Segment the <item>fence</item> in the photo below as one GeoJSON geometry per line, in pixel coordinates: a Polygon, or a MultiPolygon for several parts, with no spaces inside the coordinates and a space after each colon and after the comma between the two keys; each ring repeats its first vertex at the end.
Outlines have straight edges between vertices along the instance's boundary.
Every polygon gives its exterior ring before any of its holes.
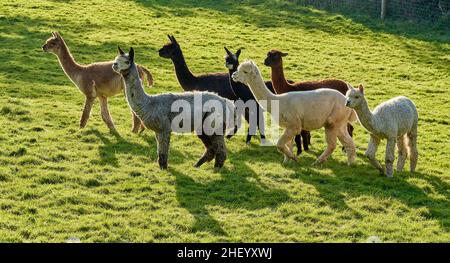
{"type": "Polygon", "coordinates": [[[333,12],[342,12],[347,13],[356,12],[373,17],[407,20],[418,20],[431,21],[444,20],[448,21],[450,16],[450,0],[289,0],[298,4],[311,6],[333,12]]]}

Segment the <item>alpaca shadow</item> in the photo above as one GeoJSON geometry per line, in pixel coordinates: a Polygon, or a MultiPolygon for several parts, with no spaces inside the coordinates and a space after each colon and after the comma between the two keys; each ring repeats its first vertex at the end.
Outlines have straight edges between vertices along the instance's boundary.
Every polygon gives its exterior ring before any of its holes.
{"type": "Polygon", "coordinates": [[[445,230],[448,231],[450,227],[448,220],[449,214],[442,211],[448,211],[448,201],[450,198],[450,185],[436,176],[426,174],[418,172],[413,174],[406,172],[394,173],[394,178],[388,178],[384,175],[380,174],[376,169],[367,163],[362,164],[360,163],[355,167],[349,167],[344,164],[337,170],[334,164],[329,164],[329,168],[333,170],[333,176],[325,175],[321,174],[316,170],[306,167],[296,171],[293,177],[313,186],[319,193],[321,198],[327,205],[335,210],[342,211],[353,211],[355,218],[359,218],[361,215],[347,204],[346,200],[363,196],[372,196],[376,198],[391,198],[396,199],[410,208],[428,207],[429,213],[424,217],[437,219],[445,230]],[[424,180],[430,186],[423,189],[407,181],[410,179],[415,179],[424,180]],[[444,198],[435,199],[429,196],[427,191],[436,193],[444,198]],[[357,173],[354,169],[358,169],[357,173]]]}
{"type": "MultiPolygon", "coordinates": [[[[155,139],[145,134],[141,134],[140,137],[144,139],[147,142],[148,146],[145,146],[137,143],[133,143],[126,140],[117,132],[111,132],[109,136],[100,132],[96,129],[92,129],[85,134],[92,134],[99,138],[103,144],[98,147],[100,160],[93,160],[90,162],[94,164],[105,165],[110,165],[115,167],[119,167],[119,163],[116,154],[125,153],[133,155],[149,156],[149,161],[153,161],[157,159],[156,148],[156,143],[155,139]]],[[[183,156],[181,153],[175,150],[171,149],[170,152],[175,157],[179,157],[183,156]]],[[[175,159],[174,163],[180,163],[177,161],[183,158],[173,158],[170,160],[175,159]]]]}
{"type": "Polygon", "coordinates": [[[276,207],[290,199],[288,193],[282,190],[272,189],[259,182],[251,182],[247,178],[257,178],[256,173],[243,162],[240,162],[236,165],[239,166],[240,176],[236,175],[224,167],[220,170],[221,178],[213,181],[204,183],[196,182],[193,178],[174,169],[169,169],[176,179],[176,197],[181,207],[186,209],[194,216],[195,221],[191,228],[191,232],[197,232],[206,231],[219,236],[226,236],[228,235],[223,229],[220,222],[208,213],[208,206],[218,206],[225,207],[229,209],[242,209],[253,210],[271,207],[276,207]]]}

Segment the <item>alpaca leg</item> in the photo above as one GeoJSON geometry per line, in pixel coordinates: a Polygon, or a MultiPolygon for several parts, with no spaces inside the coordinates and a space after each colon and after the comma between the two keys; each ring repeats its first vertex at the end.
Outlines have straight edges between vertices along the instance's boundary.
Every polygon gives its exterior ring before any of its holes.
{"type": "Polygon", "coordinates": [[[290,141],[291,143],[294,138],[296,134],[295,131],[294,131],[287,129],[279,139],[277,143],[277,147],[279,151],[280,151],[285,155],[285,159],[287,157],[297,162],[298,162],[298,158],[294,155],[288,146],[288,144],[290,141]]]}
{"type": "Polygon", "coordinates": [[[408,154],[407,152],[406,139],[406,135],[399,137],[397,141],[398,156],[397,167],[397,172],[401,172],[402,171],[408,154]]]}
{"type": "Polygon", "coordinates": [[[395,152],[396,138],[388,138],[386,148],[385,158],[386,170],[386,176],[391,177],[393,177],[393,165],[395,157],[395,152]]]}
{"type": "Polygon", "coordinates": [[[200,167],[203,163],[211,161],[215,156],[214,148],[212,147],[212,143],[210,138],[211,137],[204,134],[201,135],[197,135],[201,140],[205,146],[205,151],[203,155],[199,160],[194,166],[195,167],[200,167]]]}
{"type": "Polygon", "coordinates": [[[378,161],[377,159],[376,161],[376,153],[378,146],[380,142],[380,139],[372,135],[371,134],[368,146],[368,148],[365,153],[365,154],[369,160],[370,163],[382,173],[384,174],[384,169],[378,161]]]}
{"type": "Polygon", "coordinates": [[[295,136],[294,140],[297,147],[297,155],[300,155],[302,152],[302,136],[298,134],[298,135],[295,136]]]}
{"type": "Polygon", "coordinates": [[[408,138],[408,147],[410,158],[410,172],[414,174],[416,166],[418,159],[417,140],[417,126],[413,131],[407,134],[408,138]]]}
{"type": "Polygon", "coordinates": [[[340,130],[338,134],[338,138],[344,147],[347,155],[347,160],[348,158],[347,164],[350,165],[354,163],[355,162],[356,154],[356,148],[352,138],[350,136],[348,132],[347,126],[343,126],[340,130]]]}
{"type": "Polygon", "coordinates": [[[89,118],[92,107],[95,100],[95,96],[94,98],[90,97],[86,97],[83,112],[80,121],[79,126],[80,128],[84,128],[86,125],[89,118]]]}
{"type": "Polygon", "coordinates": [[[140,128],[142,128],[142,124],[141,121],[136,115],[133,111],[131,111],[133,123],[132,124],[132,132],[134,133],[138,133],[140,128]]]}
{"type": "MultiPolygon", "coordinates": [[[[354,130],[353,126],[349,123],[348,122],[346,127],[348,132],[348,133],[351,138],[353,138],[353,130],[354,130]]],[[[345,147],[343,144],[342,151],[345,151],[345,147]]]]}
{"type": "Polygon", "coordinates": [[[303,141],[303,147],[305,151],[308,151],[309,150],[310,138],[310,132],[305,130],[303,130],[302,129],[301,134],[303,141]]]}
{"type": "Polygon", "coordinates": [[[325,135],[327,144],[327,148],[325,150],[318,158],[313,164],[314,165],[320,164],[322,163],[332,154],[336,147],[336,145],[338,130],[336,129],[325,128],[325,135]]]}
{"type": "MultiPolygon", "coordinates": [[[[289,140],[291,141],[288,141],[286,145],[292,154],[293,152],[293,148],[294,140],[289,140]]],[[[287,163],[289,160],[289,159],[285,154],[284,158],[283,163],[287,163]]]]}
{"type": "Polygon", "coordinates": [[[257,114],[257,125],[260,135],[261,140],[261,144],[263,145],[266,143],[265,138],[266,140],[265,131],[265,124],[264,115],[263,111],[261,107],[258,107],[257,114]]]}
{"type": "Polygon", "coordinates": [[[252,126],[251,118],[253,118],[253,113],[252,115],[249,109],[246,109],[244,115],[245,119],[249,126],[248,128],[246,142],[247,146],[249,143],[250,145],[251,137],[256,134],[256,129],[253,124],[252,126]]]}
{"type": "Polygon", "coordinates": [[[100,96],[99,99],[101,111],[101,115],[103,120],[106,124],[109,129],[114,130],[115,130],[115,127],[111,117],[108,109],[107,98],[102,96],[100,96]]]}
{"type": "Polygon", "coordinates": [[[170,132],[162,132],[160,133],[156,133],[157,143],[158,158],[158,162],[160,169],[167,169],[168,167],[168,159],[170,140],[170,132]]]}
{"type": "Polygon", "coordinates": [[[212,135],[211,138],[212,146],[216,154],[215,157],[215,163],[214,167],[216,171],[223,167],[224,163],[227,158],[227,151],[224,140],[223,136],[219,135],[212,135]]]}

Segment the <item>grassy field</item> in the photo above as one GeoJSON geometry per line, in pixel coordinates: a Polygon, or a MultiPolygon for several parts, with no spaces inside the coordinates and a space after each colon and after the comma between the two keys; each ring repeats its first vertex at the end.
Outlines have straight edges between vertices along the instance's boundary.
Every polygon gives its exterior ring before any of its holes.
{"type": "MultiPolygon", "coordinates": [[[[450,31],[441,25],[418,25],[389,21],[383,23],[358,16],[346,16],[298,6],[282,1],[203,1],[74,1],[1,0],[0,11],[0,242],[63,242],[73,236],[84,242],[364,242],[371,236],[378,236],[384,242],[450,242],[450,228],[450,31]],[[156,143],[152,130],[140,135],[131,134],[130,112],[123,96],[110,99],[110,110],[120,135],[111,135],[100,118],[98,102],[85,129],[78,128],[84,97],[63,73],[54,55],[43,53],[41,47],[52,31],[59,31],[68,44],[76,60],[81,63],[111,60],[115,57],[117,44],[127,48],[131,45],[136,49],[136,61],[152,70],[156,85],[146,91],[153,94],[169,91],[181,91],[170,61],[158,57],[157,50],[168,41],[166,34],[174,34],[182,47],[191,70],[196,73],[224,71],[224,45],[233,50],[244,46],[242,58],[252,58],[259,64],[265,78],[269,78],[269,68],[263,66],[262,61],[268,49],[278,48],[289,53],[285,60],[285,73],[289,79],[306,80],[334,77],[346,80],[354,84],[364,83],[371,108],[384,100],[399,95],[406,95],[416,103],[419,113],[419,160],[417,173],[396,173],[393,179],[387,179],[370,166],[363,155],[369,135],[357,124],[354,138],[358,149],[357,166],[347,167],[344,154],[338,149],[323,167],[311,167],[311,163],[325,148],[323,130],[312,132],[312,151],[302,154],[300,163],[283,165],[281,154],[273,147],[260,147],[258,138],[246,147],[243,135],[228,140],[229,158],[222,172],[214,173],[212,163],[195,170],[192,166],[204,150],[196,136],[173,136],[168,171],[160,171],[156,162],[156,143]]],[[[384,143],[377,157],[384,161],[384,143]]]]}

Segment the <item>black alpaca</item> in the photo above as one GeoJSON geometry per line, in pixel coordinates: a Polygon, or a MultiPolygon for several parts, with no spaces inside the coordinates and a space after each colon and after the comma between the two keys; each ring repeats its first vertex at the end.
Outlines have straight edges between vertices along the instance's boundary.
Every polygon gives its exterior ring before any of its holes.
{"type": "MultiPolygon", "coordinates": [[[[241,53],[241,48],[234,54],[224,47],[227,54],[225,57],[225,65],[229,71],[229,77],[231,86],[234,93],[240,99],[245,103],[251,100],[256,101],[251,91],[245,84],[238,82],[233,81],[231,75],[236,71],[239,64],[239,56],[241,53]]],[[[303,139],[303,147],[305,150],[309,150],[310,140],[310,133],[307,131],[302,131],[300,135],[295,136],[295,142],[297,146],[297,155],[302,152],[302,137],[303,139]]],[[[257,121],[257,126],[260,132],[261,140],[265,140],[264,129],[264,118],[259,114],[263,111],[257,103],[259,109],[255,113],[246,111],[245,118],[249,124],[249,117],[256,115],[257,121]]],[[[246,142],[249,143],[251,139],[251,136],[256,134],[256,129],[249,130],[254,127],[249,127],[249,129],[246,142]]],[[[265,83],[269,90],[273,93],[275,93],[271,81],[266,81],[265,83]]]]}
{"type": "Polygon", "coordinates": [[[235,101],[237,98],[230,86],[227,73],[209,73],[195,76],[189,69],[186,63],[179,44],[173,36],[168,36],[171,42],[164,45],[159,51],[159,56],[165,58],[171,59],[174,65],[176,76],[182,88],[186,91],[208,91],[216,93],[220,96],[235,101]]]}

